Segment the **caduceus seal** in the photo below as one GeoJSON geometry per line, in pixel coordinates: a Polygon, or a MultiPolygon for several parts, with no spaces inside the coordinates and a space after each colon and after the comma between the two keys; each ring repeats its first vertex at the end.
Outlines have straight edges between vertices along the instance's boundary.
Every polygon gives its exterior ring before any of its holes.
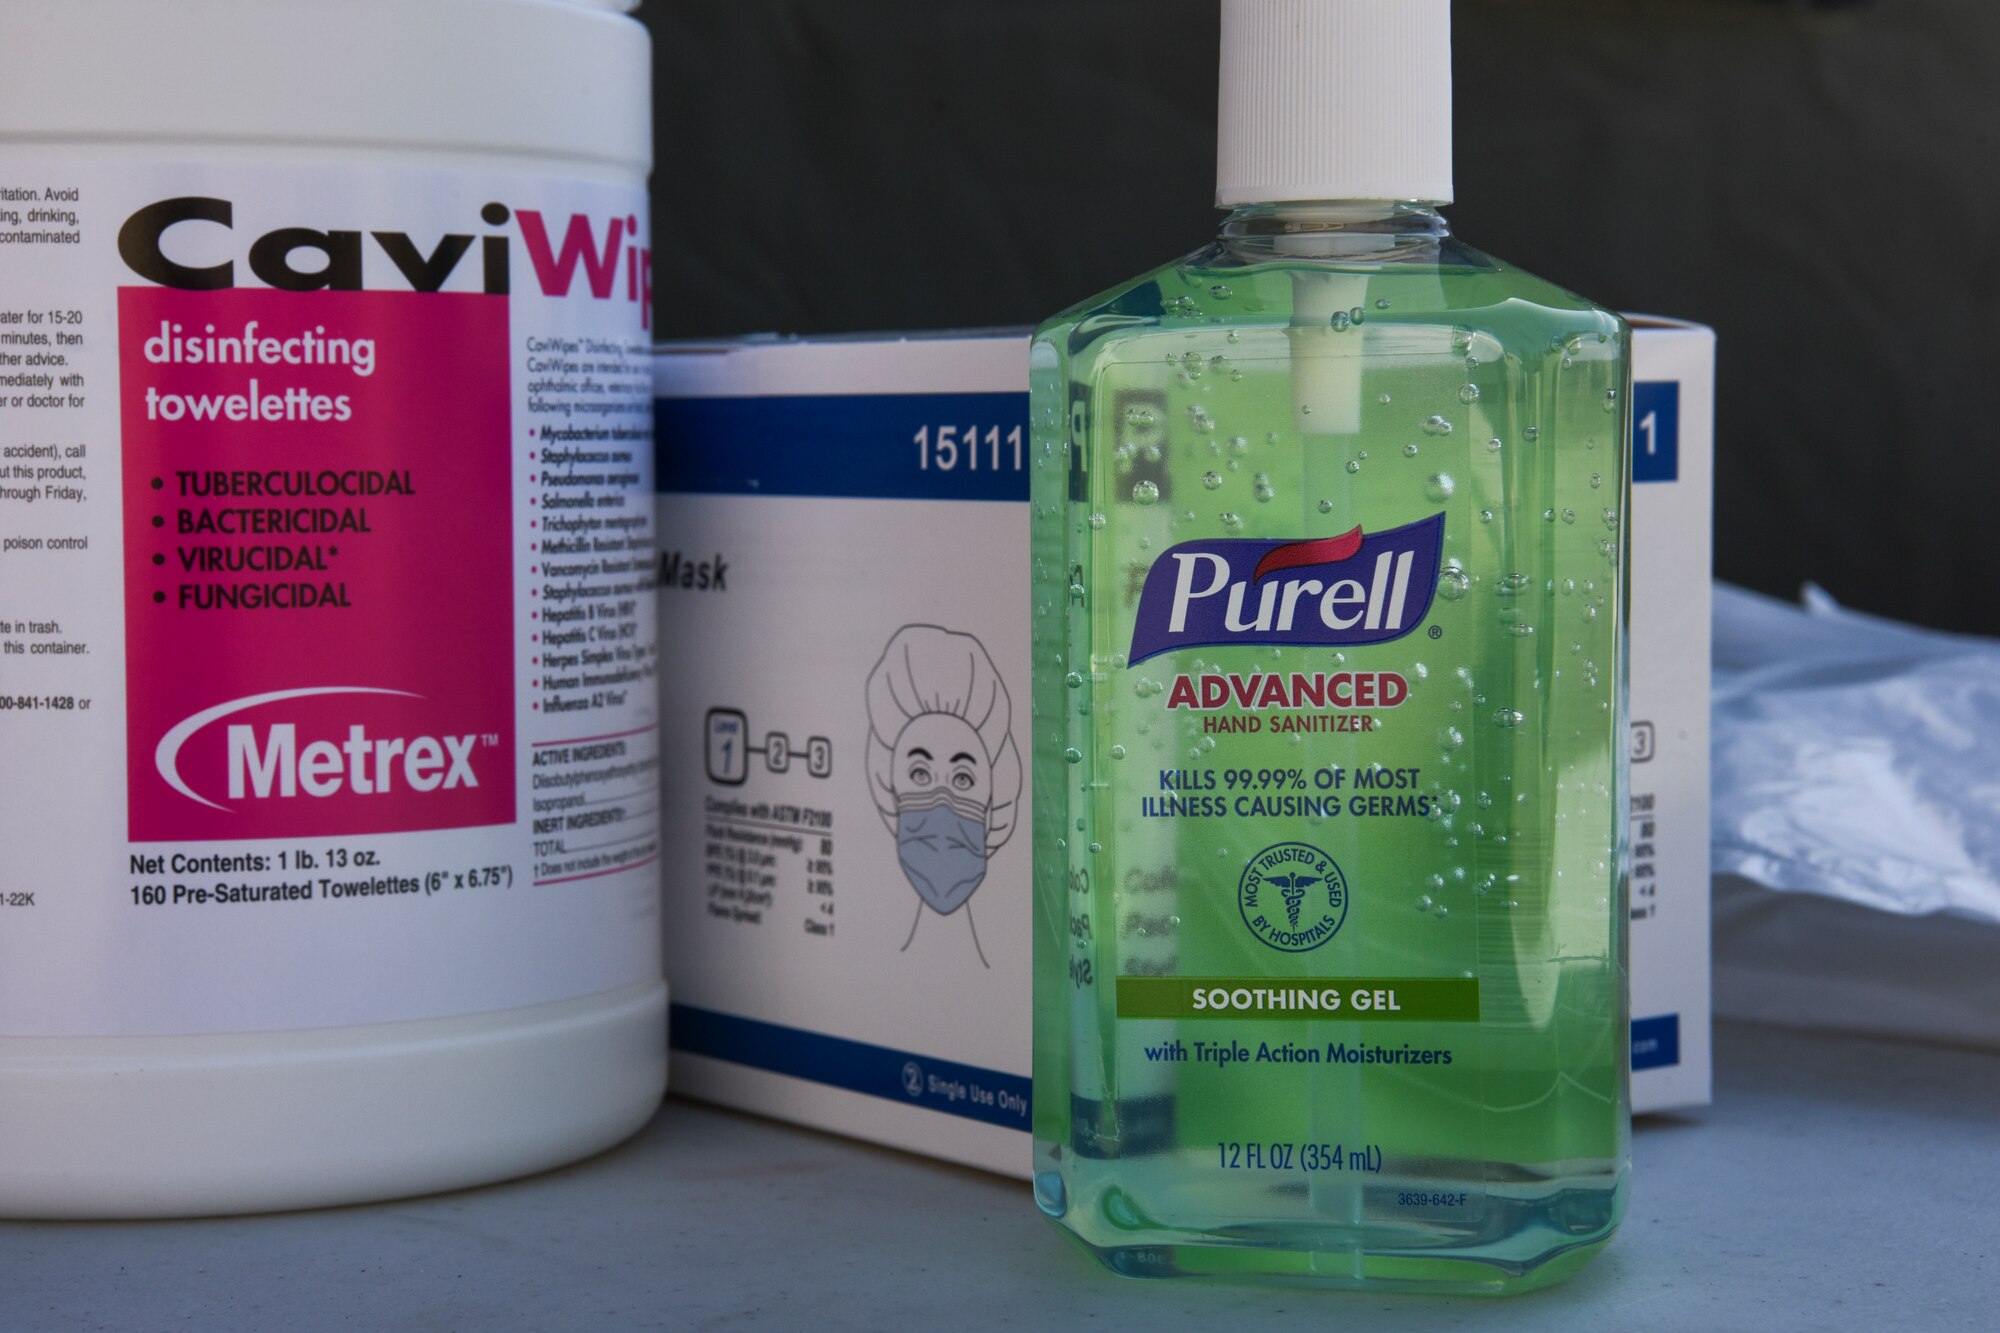
{"type": "Polygon", "coordinates": [[[1266,945],[1287,952],[1304,952],[1317,948],[1337,934],[1345,922],[1348,903],[1347,885],[1339,866],[1324,851],[1307,843],[1285,842],[1265,848],[1250,859],[1239,882],[1239,905],[1245,925],[1266,945]]]}

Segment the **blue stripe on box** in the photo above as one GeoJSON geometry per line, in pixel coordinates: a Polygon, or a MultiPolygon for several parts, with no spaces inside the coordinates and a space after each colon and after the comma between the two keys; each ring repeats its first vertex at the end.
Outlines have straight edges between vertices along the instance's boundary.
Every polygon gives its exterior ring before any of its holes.
{"type": "Polygon", "coordinates": [[[1025,392],[695,398],[660,398],[655,401],[656,486],[659,493],[811,496],[815,497],[1025,501],[1028,495],[1028,400],[1025,392]],[[965,443],[968,430],[977,438],[976,448],[965,443]]]}
{"type": "Polygon", "coordinates": [[[1634,1020],[1631,1024],[1631,1069],[1636,1071],[1680,1064],[1678,1021],[1677,1013],[1634,1020]]]}
{"type": "Polygon", "coordinates": [[[670,1012],[670,1043],[673,1049],[1026,1132],[1030,1128],[1031,1082],[1029,1078],[675,1003],[670,1012]]]}

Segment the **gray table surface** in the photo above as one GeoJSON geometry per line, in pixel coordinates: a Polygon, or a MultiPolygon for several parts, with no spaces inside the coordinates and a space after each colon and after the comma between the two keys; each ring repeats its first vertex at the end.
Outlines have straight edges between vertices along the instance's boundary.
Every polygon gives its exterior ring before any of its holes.
{"type": "Polygon", "coordinates": [[[1240,1328],[1813,1330],[2000,1329],[1992,1288],[2000,1263],[2000,1055],[1723,1023],[1717,1031],[1717,1105],[1694,1113],[1641,1118],[1635,1136],[1634,1200],[1620,1237],[1568,1285],[1508,1300],[1421,1298],[1117,1279],[1039,1218],[1024,1184],[675,1099],[637,1139],[585,1163],[524,1181],[400,1203],[255,1218],[124,1224],[0,1224],[0,1330],[309,1329],[465,1330],[1077,1328],[1228,1331],[1240,1328]]]}

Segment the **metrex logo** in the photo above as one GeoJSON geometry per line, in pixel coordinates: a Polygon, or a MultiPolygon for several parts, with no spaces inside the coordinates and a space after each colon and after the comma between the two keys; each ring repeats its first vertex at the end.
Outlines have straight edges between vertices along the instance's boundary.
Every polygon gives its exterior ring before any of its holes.
{"type": "MultiPolygon", "coordinates": [[[[325,798],[344,793],[365,797],[479,787],[472,756],[483,738],[479,734],[372,737],[363,723],[349,723],[337,739],[314,739],[301,745],[296,722],[279,722],[263,728],[240,723],[229,725],[226,734],[227,797],[233,801],[296,797],[325,798]]],[[[417,699],[421,697],[404,691],[366,687],[325,687],[279,691],[232,700],[186,718],[163,736],[155,751],[155,768],[170,787],[199,804],[227,812],[230,808],[198,792],[180,771],[181,749],[202,729],[245,710],[293,700],[330,695],[370,695],[417,699]]]]}
{"type": "Polygon", "coordinates": [[[244,798],[247,787],[258,798],[299,794],[323,798],[347,789],[358,795],[385,795],[395,790],[399,770],[406,788],[418,792],[480,785],[470,766],[474,735],[385,739],[370,739],[361,723],[349,726],[347,738],[339,744],[324,740],[311,742],[300,755],[294,724],[272,725],[260,751],[254,726],[235,725],[228,728],[229,794],[232,799],[244,798]]]}
{"type": "MultiPolygon", "coordinates": [[[[294,292],[363,290],[369,277],[382,277],[382,259],[412,292],[440,292],[477,241],[482,292],[505,295],[512,291],[511,234],[445,233],[425,252],[408,233],[396,231],[323,230],[292,225],[271,230],[251,241],[246,257],[251,273],[267,287],[294,292]],[[299,269],[292,261],[301,251],[316,256],[315,266],[299,269]]],[[[597,219],[573,213],[564,224],[559,246],[551,240],[549,223],[541,212],[488,202],[478,216],[489,229],[516,226],[541,293],[553,297],[568,297],[580,273],[593,300],[623,299],[639,305],[642,327],[651,327],[651,253],[640,235],[637,216],[597,219]]],[[[235,258],[190,265],[167,258],[164,239],[175,227],[233,230],[234,204],[228,200],[196,195],[158,201],[132,213],[117,236],[120,257],[135,274],[161,286],[197,291],[223,290],[238,285],[235,258]]],[[[190,245],[217,244],[204,237],[177,241],[177,250],[190,245]]]]}
{"type": "Polygon", "coordinates": [[[1183,648],[1257,644],[1343,646],[1383,643],[1410,633],[1429,613],[1439,573],[1445,515],[1369,535],[1360,527],[1335,538],[1277,542],[1243,539],[1182,542],[1162,553],[1148,572],[1137,610],[1128,661],[1132,666],[1158,654],[1183,648]],[[1313,571],[1318,577],[1276,577],[1289,571],[1313,571]]]}

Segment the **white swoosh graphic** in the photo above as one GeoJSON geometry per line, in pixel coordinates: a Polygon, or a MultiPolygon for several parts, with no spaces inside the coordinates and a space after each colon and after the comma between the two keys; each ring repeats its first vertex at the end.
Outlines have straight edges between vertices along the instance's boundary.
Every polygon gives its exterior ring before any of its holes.
{"type": "Polygon", "coordinates": [[[156,748],[155,757],[156,770],[168,784],[186,797],[211,808],[228,813],[234,813],[230,808],[204,798],[192,790],[177,772],[178,751],[196,732],[217,719],[264,704],[305,697],[338,694],[368,694],[418,698],[423,696],[403,691],[370,687],[313,687],[279,691],[241,698],[207,709],[183,720],[164,735],[156,748]]]}

